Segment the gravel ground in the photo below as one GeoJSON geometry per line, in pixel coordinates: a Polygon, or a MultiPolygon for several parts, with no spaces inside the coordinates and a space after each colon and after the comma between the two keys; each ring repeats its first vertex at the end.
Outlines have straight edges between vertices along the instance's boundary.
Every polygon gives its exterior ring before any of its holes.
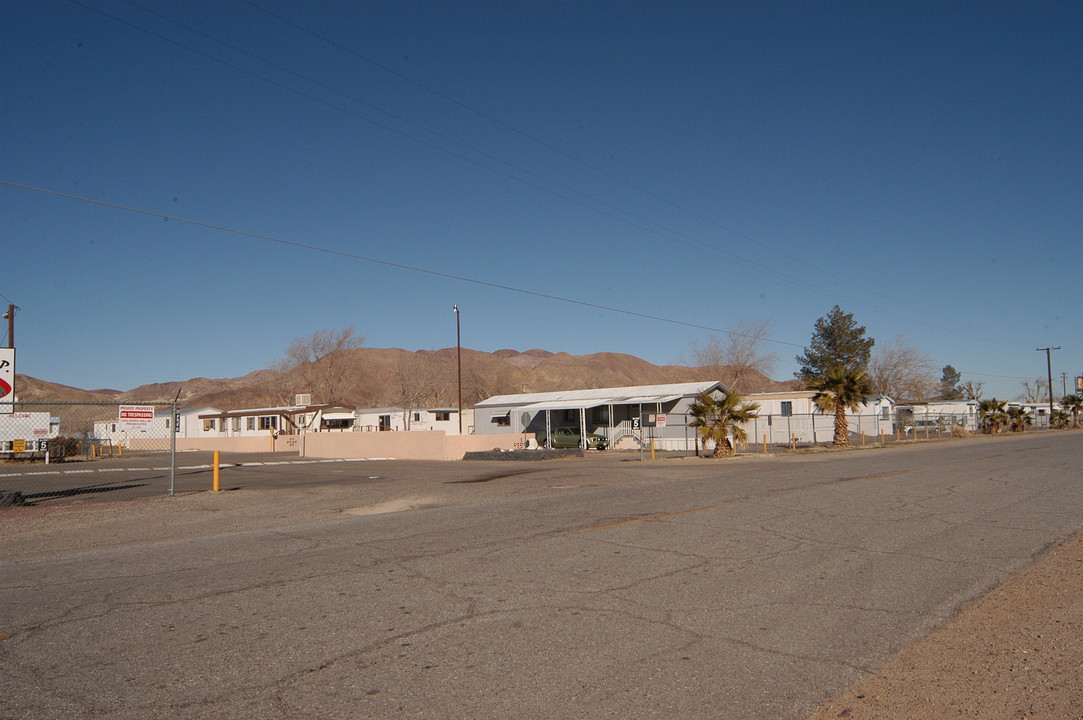
{"type": "Polygon", "coordinates": [[[841,697],[827,704],[812,720],[847,718],[851,720],[980,718],[986,720],[1025,718],[1068,720],[1083,718],[1083,532],[1048,550],[1031,565],[960,612],[952,621],[894,657],[874,675],[856,684],[841,697]]]}

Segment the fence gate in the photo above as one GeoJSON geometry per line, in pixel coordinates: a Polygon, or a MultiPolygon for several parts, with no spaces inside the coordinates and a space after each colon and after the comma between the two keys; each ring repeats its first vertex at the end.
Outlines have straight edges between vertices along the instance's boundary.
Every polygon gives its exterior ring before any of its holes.
{"type": "Polygon", "coordinates": [[[47,504],[54,501],[79,499],[85,501],[170,495],[175,494],[177,405],[172,403],[144,403],[140,404],[32,403],[16,402],[0,409],[0,504],[47,504]]]}

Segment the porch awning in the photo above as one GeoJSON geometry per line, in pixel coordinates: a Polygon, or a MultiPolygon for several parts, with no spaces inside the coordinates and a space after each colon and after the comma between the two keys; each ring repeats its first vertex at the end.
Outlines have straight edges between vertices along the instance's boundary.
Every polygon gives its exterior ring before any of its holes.
{"type": "Polygon", "coordinates": [[[624,404],[647,404],[664,403],[679,399],[682,395],[653,395],[651,396],[637,396],[615,399],[609,404],[619,405],[624,404]]]}
{"type": "Polygon", "coordinates": [[[602,406],[610,403],[604,400],[590,399],[592,400],[558,400],[537,402],[523,405],[520,409],[529,411],[542,410],[550,410],[554,409],[563,410],[570,410],[587,409],[602,406]]]}
{"type": "Polygon", "coordinates": [[[352,420],[356,418],[355,414],[350,412],[339,412],[323,413],[321,416],[323,420],[352,420]]]}

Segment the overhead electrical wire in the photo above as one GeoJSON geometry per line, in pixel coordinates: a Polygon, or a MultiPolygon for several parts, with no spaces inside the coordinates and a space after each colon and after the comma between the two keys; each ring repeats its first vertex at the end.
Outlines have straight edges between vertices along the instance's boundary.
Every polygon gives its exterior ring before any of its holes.
{"type": "MultiPolygon", "coordinates": [[[[203,51],[76,0],[67,0],[73,4],[218,63],[387,131],[437,150],[576,205],[702,252],[708,252],[728,261],[811,292],[823,293],[823,286],[809,283],[800,278],[729,251],[724,251],[682,233],[598,199],[419,124],[273,62],[129,0],[124,1],[130,5],[314,85],[478,154],[529,176],[537,178],[558,188],[561,192],[492,166],[460,153],[365,116],[236,64],[203,51]],[[592,205],[565,194],[572,193],[598,205],[592,205]]],[[[869,308],[904,321],[947,332],[956,330],[922,319],[917,319],[858,298],[848,297],[835,291],[833,298],[869,308]]],[[[885,297],[880,293],[847,282],[860,290],[885,297]]],[[[786,254],[751,238],[745,238],[779,253],[786,254]]],[[[714,223],[719,227],[742,237],[739,233],[714,223]]],[[[980,337],[988,337],[967,328],[970,333],[980,337]]],[[[247,3],[261,10],[267,11],[252,3],[247,3]]]]}
{"type": "MultiPolygon", "coordinates": [[[[816,271],[817,275],[842,282],[862,292],[897,302],[898,298],[872,288],[865,287],[833,272],[724,224],[695,210],[684,206],[666,197],[630,181],[580,157],[456,98],[432,87],[329,38],[291,19],[270,10],[251,0],[242,0],[248,5],[288,25],[403,81],[471,113],[616,182],[742,239],[787,259],[816,271]]],[[[942,318],[947,322],[980,335],[980,331],[948,318],[942,318]]],[[[929,310],[903,302],[906,307],[923,314],[932,314],[929,310]]]]}
{"type": "MultiPolygon", "coordinates": [[[[562,296],[430,269],[301,242],[164,213],[91,198],[16,182],[0,178],[1,185],[61,198],[83,202],[98,206],[161,219],[277,244],[427,275],[553,301],[669,324],[724,334],[734,337],[757,338],[773,344],[804,349],[802,344],[759,336],[755,336],[687,321],[562,296]]],[[[959,370],[971,375],[1015,379],[1030,379],[1018,377],[959,370]]]]}

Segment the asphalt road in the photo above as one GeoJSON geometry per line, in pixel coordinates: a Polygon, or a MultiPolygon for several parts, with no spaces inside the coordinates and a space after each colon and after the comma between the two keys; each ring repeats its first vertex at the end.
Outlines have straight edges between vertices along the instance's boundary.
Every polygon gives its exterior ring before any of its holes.
{"type": "Polygon", "coordinates": [[[238,490],[116,502],[0,510],[0,718],[172,718],[771,718],[805,718],[823,701],[953,615],[957,609],[1029,562],[1037,553],[1083,527],[1080,432],[1060,432],[796,457],[637,462],[637,456],[611,454],[542,463],[440,463],[380,461],[234,468],[224,473],[223,486],[238,490]]]}

